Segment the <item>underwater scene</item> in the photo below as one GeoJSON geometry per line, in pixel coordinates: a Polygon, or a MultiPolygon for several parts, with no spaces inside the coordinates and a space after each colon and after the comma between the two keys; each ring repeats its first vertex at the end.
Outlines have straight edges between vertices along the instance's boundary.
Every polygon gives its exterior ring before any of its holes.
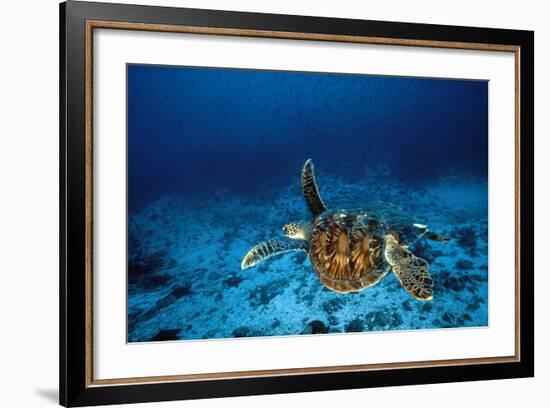
{"type": "Polygon", "coordinates": [[[444,329],[488,326],[488,83],[483,81],[304,72],[128,64],[127,69],[127,148],[128,192],[127,340],[133,342],[348,333],[374,331],[444,329]]]}

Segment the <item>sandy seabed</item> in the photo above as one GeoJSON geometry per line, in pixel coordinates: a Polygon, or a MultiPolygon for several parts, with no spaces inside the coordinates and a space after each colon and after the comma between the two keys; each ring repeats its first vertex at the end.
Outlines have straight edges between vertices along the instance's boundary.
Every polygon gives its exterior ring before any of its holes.
{"type": "Polygon", "coordinates": [[[293,335],[395,330],[442,329],[488,325],[488,263],[487,184],[476,179],[448,179],[415,189],[387,178],[381,183],[381,176],[369,175],[359,184],[350,184],[336,177],[322,176],[321,194],[328,207],[341,208],[365,206],[374,201],[389,203],[414,221],[428,225],[430,229],[453,239],[448,244],[420,239],[410,248],[416,255],[430,261],[430,273],[435,282],[433,301],[416,301],[403,287],[391,271],[381,282],[358,293],[341,294],[325,289],[317,279],[306,253],[288,253],[268,260],[250,269],[240,270],[241,259],[252,246],[263,240],[274,238],[284,239],[281,228],[284,223],[310,217],[298,186],[294,184],[276,194],[247,198],[226,192],[191,198],[164,196],[129,217],[128,234],[128,342],[293,335]]]}

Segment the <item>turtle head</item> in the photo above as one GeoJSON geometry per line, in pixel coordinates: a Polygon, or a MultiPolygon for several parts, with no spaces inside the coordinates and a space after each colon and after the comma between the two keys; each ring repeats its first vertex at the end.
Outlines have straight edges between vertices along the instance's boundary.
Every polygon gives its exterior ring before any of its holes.
{"type": "Polygon", "coordinates": [[[286,237],[290,239],[299,240],[308,240],[311,230],[311,223],[306,221],[296,221],[285,224],[282,228],[283,232],[286,237]]]}

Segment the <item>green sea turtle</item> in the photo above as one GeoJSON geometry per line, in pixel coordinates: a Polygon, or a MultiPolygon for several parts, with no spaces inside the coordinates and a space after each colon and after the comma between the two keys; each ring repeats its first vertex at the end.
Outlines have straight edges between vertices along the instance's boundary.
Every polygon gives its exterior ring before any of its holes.
{"type": "Polygon", "coordinates": [[[328,210],[320,196],[315,177],[312,160],[307,160],[302,168],[301,179],[302,192],[313,218],[309,221],[291,222],[283,226],[283,232],[289,240],[272,239],[258,244],[249,250],[242,261],[241,269],[249,268],[273,256],[292,251],[303,251],[307,253],[322,284],[329,289],[340,293],[357,292],[377,283],[392,269],[405,289],[417,300],[431,300],[433,296],[433,281],[429,274],[428,262],[412,253],[403,239],[410,231],[418,239],[422,237],[437,241],[444,242],[450,240],[429,230],[426,225],[388,220],[375,212],[365,209],[347,209],[328,210]]]}

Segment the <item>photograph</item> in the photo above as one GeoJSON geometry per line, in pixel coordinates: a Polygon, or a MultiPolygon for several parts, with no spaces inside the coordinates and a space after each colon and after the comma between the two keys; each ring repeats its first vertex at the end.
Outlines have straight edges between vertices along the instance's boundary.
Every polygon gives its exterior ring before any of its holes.
{"type": "MultiPolygon", "coordinates": [[[[69,1],[59,4],[59,226],[59,403],[67,407],[323,392],[322,405],[331,391],[389,387],[396,402],[426,401],[425,397],[405,394],[412,386],[526,378],[535,376],[534,225],[534,143],[535,35],[530,23],[504,22],[493,9],[453,21],[439,14],[426,21],[373,14],[371,6],[347,17],[340,3],[326,16],[310,10],[231,9],[69,1]]],[[[492,381],[483,386],[484,403],[513,402],[530,392],[513,393],[492,381]]],[[[482,401],[457,383],[458,394],[482,401]]],[[[448,400],[448,388],[441,388],[438,404],[448,400]]],[[[450,404],[468,405],[471,401],[455,399],[450,404]]],[[[432,7],[415,16],[433,15],[432,7]]],[[[376,402],[385,403],[388,396],[382,393],[376,402]]]]}
{"type": "Polygon", "coordinates": [[[266,0],[31,0],[3,2],[1,83],[0,160],[2,179],[2,336],[0,408],[96,407],[131,408],[339,408],[348,405],[414,408],[535,408],[547,404],[550,379],[549,275],[546,257],[550,221],[550,120],[546,120],[550,79],[550,23],[544,2],[479,2],[449,7],[445,2],[394,0],[390,2],[266,0]]]}
{"type": "Polygon", "coordinates": [[[359,332],[450,330],[489,327],[488,230],[488,127],[489,83],[485,80],[230,68],[226,67],[126,64],[127,98],[127,339],[128,343],[313,335],[346,336],[359,332]]]}

